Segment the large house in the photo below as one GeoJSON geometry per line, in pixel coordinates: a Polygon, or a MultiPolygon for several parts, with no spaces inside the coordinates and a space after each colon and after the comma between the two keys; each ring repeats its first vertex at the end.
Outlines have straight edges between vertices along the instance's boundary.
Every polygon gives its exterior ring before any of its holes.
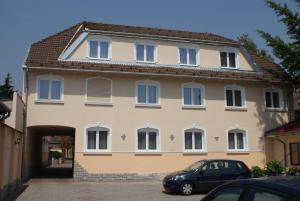
{"type": "Polygon", "coordinates": [[[265,132],[288,122],[292,117],[290,113],[290,87],[283,79],[283,72],[274,63],[247,50],[236,41],[210,33],[199,33],[173,30],[83,22],[46,38],[31,45],[24,65],[25,97],[27,108],[25,162],[25,170],[29,174],[39,166],[41,157],[38,153],[42,136],[72,136],[75,140],[74,163],[74,179],[88,179],[150,177],[181,169],[198,160],[216,158],[226,158],[242,160],[250,166],[256,165],[263,166],[267,158],[272,158],[273,149],[280,150],[281,144],[272,138],[265,139],[265,132]]]}

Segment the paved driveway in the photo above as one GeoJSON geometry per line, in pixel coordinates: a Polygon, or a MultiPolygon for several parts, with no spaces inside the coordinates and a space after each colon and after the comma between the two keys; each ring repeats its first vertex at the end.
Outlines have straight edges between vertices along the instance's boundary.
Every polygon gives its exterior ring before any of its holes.
{"type": "Polygon", "coordinates": [[[17,201],[63,201],[67,200],[78,201],[80,200],[85,201],[198,201],[204,196],[200,194],[190,196],[172,195],[164,193],[160,182],[100,182],[96,183],[90,182],[74,182],[69,180],[41,179],[34,179],[29,182],[28,188],[18,197],[17,201]]]}

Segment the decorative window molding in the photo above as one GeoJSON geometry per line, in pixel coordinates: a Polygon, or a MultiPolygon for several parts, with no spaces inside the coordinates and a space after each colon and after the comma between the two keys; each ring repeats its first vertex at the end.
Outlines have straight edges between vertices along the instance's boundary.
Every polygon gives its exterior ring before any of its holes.
{"type": "Polygon", "coordinates": [[[157,61],[157,44],[151,41],[136,41],[134,44],[134,60],[138,63],[156,63],[157,61]],[[140,51],[142,52],[139,52],[140,51]]]}
{"type": "Polygon", "coordinates": [[[135,101],[136,106],[159,106],[160,104],[160,83],[156,81],[150,80],[141,80],[136,82],[136,86],[135,101]]]}
{"type": "Polygon", "coordinates": [[[248,132],[246,129],[234,128],[229,128],[226,135],[227,137],[227,151],[230,152],[247,152],[248,150],[248,132]]]}
{"type": "Polygon", "coordinates": [[[219,51],[219,64],[221,68],[228,69],[238,69],[240,68],[239,63],[239,52],[236,48],[232,48],[226,47],[228,48],[220,48],[219,51]],[[232,58],[234,55],[234,59],[232,58]]]}
{"type": "Polygon", "coordinates": [[[186,83],[182,84],[182,107],[185,108],[205,108],[205,89],[204,85],[198,83],[190,82],[191,83],[186,83]],[[197,99],[197,95],[201,97],[197,99]]]}
{"type": "Polygon", "coordinates": [[[99,36],[98,36],[94,35],[96,36],[91,36],[87,38],[87,58],[91,59],[104,60],[111,60],[112,50],[112,41],[109,37],[99,36]]]}
{"type": "Polygon", "coordinates": [[[194,45],[178,45],[178,63],[183,66],[195,66],[193,67],[199,66],[200,61],[199,52],[200,52],[199,48],[194,45]]]}
{"type": "Polygon", "coordinates": [[[281,89],[277,88],[265,88],[263,91],[264,102],[264,106],[266,110],[277,111],[282,111],[284,107],[283,93],[281,89]]]}
{"type": "Polygon", "coordinates": [[[138,153],[156,153],[161,151],[161,136],[160,129],[156,127],[151,126],[147,126],[143,127],[140,127],[136,129],[135,140],[135,146],[136,144],[135,151],[138,153]]]}
{"type": "Polygon", "coordinates": [[[86,81],[85,98],[85,102],[86,104],[99,105],[112,105],[112,80],[108,78],[102,77],[93,77],[91,78],[87,78],[86,81]]]}
{"type": "Polygon", "coordinates": [[[246,100],[246,92],[244,87],[236,85],[228,85],[224,87],[225,106],[225,109],[238,109],[236,110],[243,109],[247,109],[246,100]]]}
{"type": "Polygon", "coordinates": [[[36,101],[39,102],[63,102],[64,96],[64,78],[61,76],[51,74],[47,74],[45,75],[41,75],[37,76],[36,85],[36,101]]]}
{"type": "Polygon", "coordinates": [[[192,127],[188,127],[183,129],[182,141],[183,151],[185,153],[205,153],[206,151],[206,133],[204,128],[193,126],[192,127]]]}
{"type": "Polygon", "coordinates": [[[111,128],[108,127],[100,124],[100,123],[97,124],[89,126],[84,129],[84,152],[97,153],[104,153],[111,152],[111,128]]]}

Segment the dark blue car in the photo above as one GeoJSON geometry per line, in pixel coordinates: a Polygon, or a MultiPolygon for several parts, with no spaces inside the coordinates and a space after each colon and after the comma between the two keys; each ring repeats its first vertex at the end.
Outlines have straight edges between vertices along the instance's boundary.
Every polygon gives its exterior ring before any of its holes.
{"type": "Polygon", "coordinates": [[[174,193],[179,192],[185,195],[189,195],[195,192],[199,192],[204,193],[208,192],[214,188],[230,180],[249,178],[251,177],[251,173],[248,167],[241,161],[219,159],[221,160],[204,160],[198,161],[194,163],[185,169],[177,172],[172,173],[166,176],[163,180],[163,186],[166,192],[172,192],[174,193]]]}
{"type": "Polygon", "coordinates": [[[201,201],[300,201],[300,176],[274,176],[272,177],[267,177],[256,179],[251,179],[241,180],[229,182],[216,188],[207,194],[201,201]]]}

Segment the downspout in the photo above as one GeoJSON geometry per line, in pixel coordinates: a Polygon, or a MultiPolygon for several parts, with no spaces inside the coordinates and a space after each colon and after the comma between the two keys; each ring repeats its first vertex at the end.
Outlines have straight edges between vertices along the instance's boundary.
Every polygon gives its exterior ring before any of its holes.
{"type": "Polygon", "coordinates": [[[24,169],[26,165],[25,160],[25,155],[27,136],[27,112],[28,94],[28,69],[26,65],[21,66],[23,67],[24,85],[23,88],[24,98],[24,102],[25,108],[24,108],[23,133],[23,141],[22,154],[22,158],[21,175],[21,181],[24,182],[25,182],[27,178],[25,178],[26,174],[25,173],[25,169],[24,169]]]}
{"type": "Polygon", "coordinates": [[[284,166],[286,169],[287,165],[287,160],[286,147],[286,143],[277,137],[275,137],[276,140],[282,144],[283,144],[284,152],[284,166]]]}

